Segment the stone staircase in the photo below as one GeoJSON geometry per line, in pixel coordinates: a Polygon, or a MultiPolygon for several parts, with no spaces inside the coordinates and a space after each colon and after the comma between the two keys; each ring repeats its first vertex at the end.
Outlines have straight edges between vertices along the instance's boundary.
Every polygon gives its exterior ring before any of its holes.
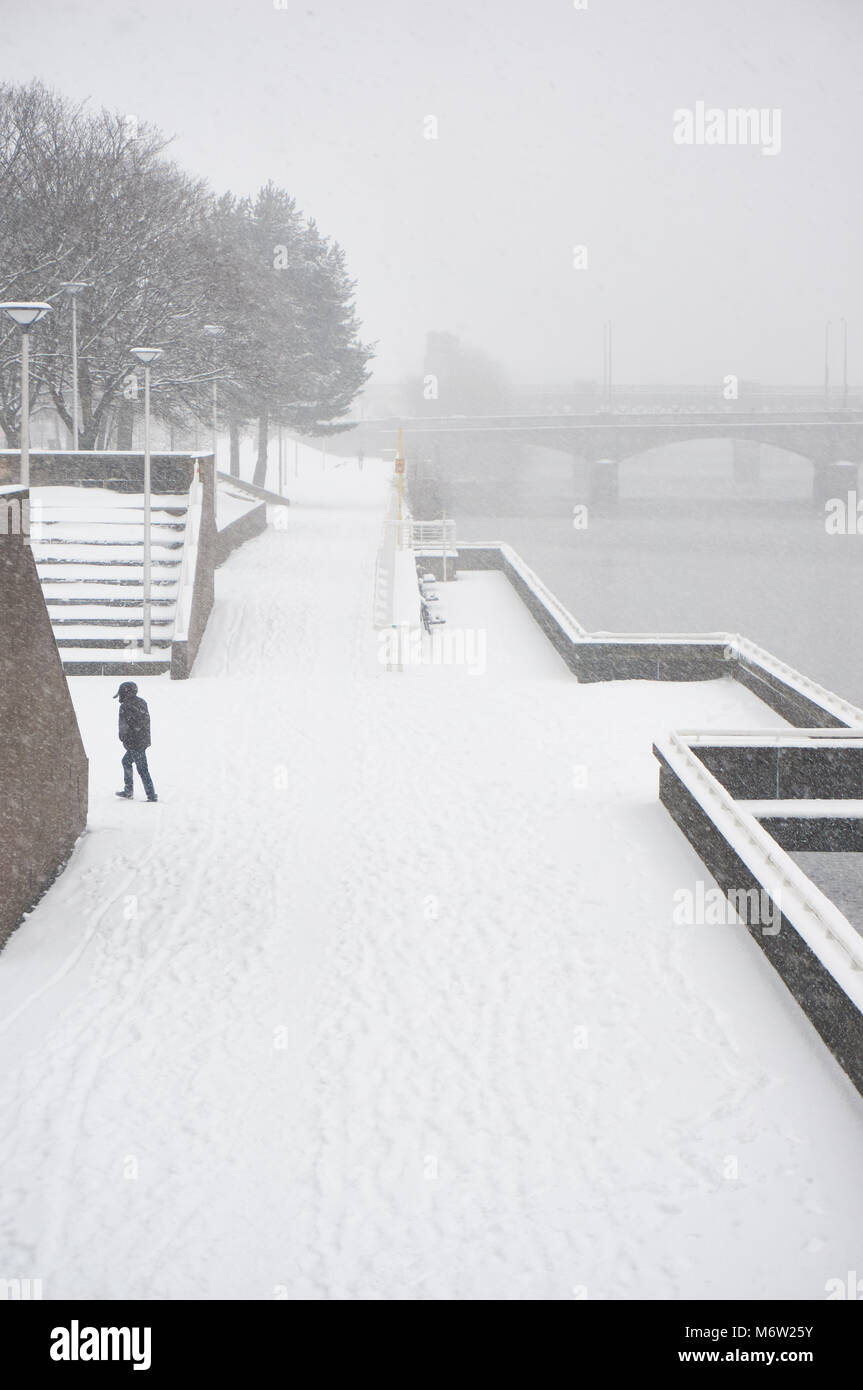
{"type": "Polygon", "coordinates": [[[154,493],[151,512],[151,654],[143,653],[143,495],[91,487],[48,487],[32,489],[30,523],[31,546],[63,667],[67,674],[157,674],[170,670],[177,592],[182,560],[188,496],[154,493]]]}

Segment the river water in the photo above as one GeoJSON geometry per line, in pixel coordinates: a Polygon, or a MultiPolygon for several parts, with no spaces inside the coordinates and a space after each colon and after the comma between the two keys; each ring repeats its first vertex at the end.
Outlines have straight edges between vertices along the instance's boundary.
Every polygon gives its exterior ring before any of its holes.
{"type": "Polygon", "coordinates": [[[863,534],[828,534],[825,509],[811,503],[812,465],[783,451],[763,447],[758,475],[735,476],[731,444],[718,441],[660,449],[620,465],[620,503],[608,508],[588,508],[587,529],[576,529],[573,508],[588,501],[586,470],[564,455],[542,449],[526,451],[516,465],[457,472],[448,479],[449,506],[460,541],[508,541],[587,629],[641,632],[739,632],[842,696],[863,706],[863,628],[859,608],[863,555],[863,534]]]}

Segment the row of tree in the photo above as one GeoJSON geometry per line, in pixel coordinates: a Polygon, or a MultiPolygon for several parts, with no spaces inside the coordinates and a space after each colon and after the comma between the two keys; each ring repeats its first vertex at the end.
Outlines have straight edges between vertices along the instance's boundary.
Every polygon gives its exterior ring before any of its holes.
{"type": "MultiPolygon", "coordinates": [[[[93,112],[34,82],[24,86],[0,85],[0,300],[43,299],[54,307],[33,332],[31,342],[31,403],[49,400],[69,430],[73,414],[71,303],[62,282],[87,282],[77,300],[80,447],[130,447],[135,385],[129,348],[143,343],[165,349],[154,374],[153,413],[174,427],[210,418],[213,382],[217,383],[222,422],[231,425],[233,458],[243,423],[258,422],[258,479],[263,481],[268,430],[275,423],[305,434],[326,435],[347,427],[342,420],[368,376],[373,347],[361,341],[351,281],[341,246],[321,234],[286,191],[269,183],[253,198],[219,195],[165,158],[166,138],[154,127],[108,111],[93,112]],[[225,328],[218,337],[204,331],[208,323],[225,328]]],[[[20,425],[20,340],[17,328],[0,324],[0,424],[10,447],[18,445],[20,425]]]]}

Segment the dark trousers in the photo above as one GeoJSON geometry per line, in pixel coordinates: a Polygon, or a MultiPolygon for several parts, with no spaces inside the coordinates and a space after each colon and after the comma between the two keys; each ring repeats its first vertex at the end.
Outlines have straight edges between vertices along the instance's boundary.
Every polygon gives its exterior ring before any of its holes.
{"type": "Polygon", "coordinates": [[[136,767],[143,785],[147,797],[155,796],[155,792],[148,766],[146,750],[128,749],[122,759],[122,763],[124,774],[124,788],[127,793],[131,793],[133,789],[133,765],[136,767]]]}

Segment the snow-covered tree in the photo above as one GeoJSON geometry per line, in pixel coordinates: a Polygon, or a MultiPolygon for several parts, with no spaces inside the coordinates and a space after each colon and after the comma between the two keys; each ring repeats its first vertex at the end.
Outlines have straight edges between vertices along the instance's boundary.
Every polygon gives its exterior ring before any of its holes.
{"type": "MultiPolygon", "coordinates": [[[[173,423],[210,419],[212,381],[217,380],[224,412],[234,424],[257,420],[262,460],[271,419],[305,433],[332,433],[367,377],[371,348],[361,343],[343,252],[300,213],[289,194],[269,183],[254,199],[220,198],[165,158],[167,140],[156,128],[127,117],[74,104],[37,82],[24,86],[0,85],[0,290],[3,298],[45,299],[54,307],[31,338],[32,404],[47,397],[71,429],[71,309],[60,283],[83,280],[89,286],[78,298],[80,442],[84,449],[106,444],[112,425],[119,423],[121,444],[131,446],[130,347],[144,343],[165,349],[154,375],[153,414],[173,423]],[[216,339],[203,332],[205,323],[222,324],[226,332],[216,339]]],[[[0,323],[0,424],[10,444],[17,445],[20,420],[20,341],[17,330],[0,323]]]]}
{"type": "MultiPolygon", "coordinates": [[[[70,304],[59,285],[68,279],[88,282],[88,289],[78,297],[81,446],[92,449],[103,438],[134,362],[128,349],[141,341],[165,347],[169,372],[161,385],[158,407],[163,413],[188,409],[188,396],[198,370],[197,347],[189,329],[200,321],[207,298],[206,269],[199,256],[199,230],[209,213],[211,198],[204,184],[190,178],[163,157],[166,141],[156,130],[105,111],[93,114],[35,83],[25,87],[0,86],[0,288],[3,298],[43,298],[55,306],[32,336],[33,393],[47,395],[68,427],[72,417],[70,304]]],[[[16,331],[4,328],[0,346],[0,421],[9,441],[17,442],[20,409],[19,344],[16,331]]]]}

